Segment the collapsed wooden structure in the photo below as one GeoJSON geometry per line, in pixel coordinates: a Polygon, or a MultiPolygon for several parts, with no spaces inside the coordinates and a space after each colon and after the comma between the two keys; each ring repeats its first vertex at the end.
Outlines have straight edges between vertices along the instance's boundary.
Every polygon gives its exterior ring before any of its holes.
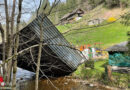
{"type": "Polygon", "coordinates": [[[82,9],[78,8],[76,9],[71,12],[64,15],[60,20],[61,24],[65,24],[71,22],[72,22],[75,17],[82,17],[84,13],[84,11],[82,9]]]}
{"type": "MultiPolygon", "coordinates": [[[[52,23],[48,18],[47,16],[41,14],[29,24],[20,31],[20,40],[19,51],[27,48],[33,45],[35,45],[39,43],[40,41],[40,24],[38,23],[44,22],[42,23],[43,35],[43,39],[44,39],[43,43],[47,43],[47,45],[42,48],[41,64],[40,69],[41,67],[40,74],[41,75],[43,75],[43,73],[48,76],[53,77],[57,77],[67,75],[74,71],[78,66],[84,58],[81,55],[77,50],[70,48],[71,46],[69,43],[52,23]],[[43,22],[42,20],[43,18],[43,22]]],[[[22,54],[18,56],[18,67],[31,71],[35,72],[36,68],[35,62],[36,64],[37,60],[38,52],[38,47],[35,47],[22,54]]]]}

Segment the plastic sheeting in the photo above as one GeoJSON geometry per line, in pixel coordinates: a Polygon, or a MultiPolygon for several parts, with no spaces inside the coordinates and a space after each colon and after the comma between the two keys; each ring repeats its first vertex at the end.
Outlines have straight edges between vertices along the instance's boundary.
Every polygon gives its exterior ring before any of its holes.
{"type": "Polygon", "coordinates": [[[130,56],[125,55],[121,53],[113,53],[115,54],[110,54],[109,57],[109,65],[115,66],[126,67],[130,67],[130,56]]]}

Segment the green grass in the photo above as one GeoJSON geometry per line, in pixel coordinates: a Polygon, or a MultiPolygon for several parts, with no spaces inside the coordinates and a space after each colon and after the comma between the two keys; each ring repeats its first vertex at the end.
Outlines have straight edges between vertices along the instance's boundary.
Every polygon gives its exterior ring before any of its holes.
{"type": "Polygon", "coordinates": [[[98,71],[104,72],[105,68],[104,70],[104,64],[106,64],[108,60],[103,60],[95,62],[94,66],[96,70],[100,70],[98,71]]]}
{"type": "Polygon", "coordinates": [[[110,81],[107,75],[107,73],[105,73],[105,68],[108,64],[108,60],[99,60],[101,61],[96,61],[94,64],[94,69],[90,69],[89,67],[89,69],[85,67],[85,64],[80,65],[77,69],[73,74],[73,77],[79,78],[86,79],[91,82],[95,83],[95,81],[100,83],[114,87],[126,88],[130,87],[130,83],[129,85],[130,79],[130,74],[125,73],[123,74],[115,72],[112,72],[112,76],[114,80],[112,81],[110,81]]]}
{"type": "MultiPolygon", "coordinates": [[[[96,79],[100,78],[102,74],[103,72],[104,74],[105,68],[104,70],[104,65],[109,61],[107,60],[103,60],[99,61],[96,61],[94,64],[94,69],[87,69],[85,66],[85,64],[80,65],[76,71],[74,72],[74,76],[84,78],[90,78],[94,77],[96,79]]],[[[87,62],[86,61],[86,63],[87,63],[87,62]]]]}
{"type": "MultiPolygon", "coordinates": [[[[89,44],[94,45],[95,43],[102,42],[101,47],[106,48],[113,45],[121,42],[126,41],[128,40],[127,33],[129,30],[130,32],[130,26],[126,26],[122,25],[119,21],[114,23],[102,26],[101,26],[94,28],[89,28],[94,26],[87,26],[87,20],[92,19],[92,16],[97,14],[94,13],[98,10],[93,11],[95,12],[88,13],[80,20],[76,22],[69,24],[61,25],[57,26],[57,27],[61,33],[63,33],[69,30],[73,30],[66,34],[63,34],[68,41],[75,45],[85,45],[89,44]],[[83,28],[85,29],[82,29],[83,28]]],[[[108,78],[105,72],[105,67],[108,63],[108,60],[99,60],[101,61],[96,61],[94,64],[94,69],[87,68],[86,69],[85,64],[80,65],[77,69],[73,74],[74,77],[83,78],[88,79],[86,80],[93,79],[99,81],[102,83],[109,85],[114,84],[116,86],[127,87],[128,79],[128,77],[130,81],[130,77],[127,76],[127,74],[113,73],[113,75],[116,79],[117,77],[117,82],[116,80],[112,83],[108,78]],[[125,84],[125,85],[123,84],[124,82],[125,84]],[[124,78],[123,76],[124,74],[124,78]]],[[[102,25],[107,23],[105,20],[102,24],[102,25]]],[[[102,15],[105,11],[103,9],[102,11],[102,15]]]]}
{"type": "MultiPolygon", "coordinates": [[[[87,26],[87,21],[90,20],[97,18],[103,18],[106,14],[106,13],[110,11],[113,15],[114,14],[116,13],[113,12],[113,14],[109,9],[103,8],[103,4],[98,6],[92,10],[88,12],[83,15],[82,19],[81,19],[78,21],[76,21],[70,24],[61,25],[57,26],[57,27],[61,33],[63,33],[67,31],[72,30],[72,31],[68,32],[70,33],[64,34],[64,35],[66,39],[70,42],[75,45],[83,45],[90,44],[94,45],[94,44],[99,42],[103,43],[100,45],[105,48],[106,48],[115,44],[119,43],[123,41],[126,41],[128,38],[126,34],[129,29],[130,31],[130,25],[129,27],[127,26],[122,25],[120,22],[121,19],[114,23],[107,25],[94,28],[87,28],[91,26],[87,26]],[[78,30],[73,30],[73,29],[77,29],[78,30]],[[83,28],[85,29],[82,29],[83,28]]],[[[115,15],[115,18],[116,18],[120,17],[120,14],[118,15],[119,14],[115,15]]],[[[106,20],[101,24],[106,24],[107,22],[107,20],[106,20]]],[[[123,11],[125,12],[129,10],[129,7],[128,10],[126,9],[123,11]]],[[[121,11],[123,10],[117,9],[117,11],[121,11]]]]}
{"type": "MultiPolygon", "coordinates": [[[[127,35],[126,35],[129,30],[130,30],[130,26],[128,27],[123,25],[118,22],[115,23],[113,23],[105,26],[89,29],[91,28],[87,29],[84,29],[74,30],[64,35],[66,39],[70,42],[75,45],[93,44],[99,42],[103,43],[100,45],[103,47],[108,47],[115,44],[119,43],[123,41],[126,41],[128,39],[127,35]]],[[[76,25],[77,24],[68,24],[64,26],[60,25],[62,26],[58,26],[59,31],[63,33],[64,32],[70,29],[76,25]]],[[[87,28],[89,26],[82,26],[87,28]]]]}

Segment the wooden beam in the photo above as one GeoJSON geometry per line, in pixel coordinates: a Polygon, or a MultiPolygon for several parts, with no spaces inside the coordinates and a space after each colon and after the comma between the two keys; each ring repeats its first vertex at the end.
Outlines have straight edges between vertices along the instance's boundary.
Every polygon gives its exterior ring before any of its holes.
{"type": "Polygon", "coordinates": [[[130,72],[130,67],[124,67],[112,66],[112,71],[116,71],[123,72],[130,72]]]}

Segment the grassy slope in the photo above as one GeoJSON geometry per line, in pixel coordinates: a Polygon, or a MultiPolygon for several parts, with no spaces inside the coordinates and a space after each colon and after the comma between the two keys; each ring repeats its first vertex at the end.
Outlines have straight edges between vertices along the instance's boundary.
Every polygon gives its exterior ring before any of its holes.
{"type": "MultiPolygon", "coordinates": [[[[120,42],[125,41],[128,39],[127,35],[126,35],[129,30],[130,32],[130,26],[128,27],[125,26],[120,23],[119,21],[102,27],[88,29],[88,25],[87,27],[86,22],[84,19],[89,18],[94,15],[98,16],[97,15],[93,13],[88,13],[90,14],[86,14],[82,19],[77,22],[79,23],[67,24],[63,26],[62,25],[58,26],[59,31],[62,32],[62,33],[72,29],[73,28],[77,28],[81,27],[82,28],[87,28],[85,29],[81,29],[72,31],[64,35],[67,40],[75,45],[93,44],[99,42],[103,43],[102,44],[102,47],[106,48],[120,42]]],[[[86,69],[84,65],[86,64],[84,64],[80,65],[77,69],[73,74],[73,76],[81,78],[86,78],[91,80],[92,79],[99,81],[107,85],[126,87],[128,86],[128,75],[124,74],[114,73],[112,74],[118,74],[113,76],[116,78],[114,83],[108,81],[107,77],[103,76],[105,72],[104,64],[105,66],[108,62],[108,60],[102,60],[100,61],[96,61],[94,64],[95,69],[86,69]],[[121,78],[123,80],[120,80],[121,78]],[[121,77],[124,76],[126,77],[121,77]],[[117,80],[118,78],[119,80],[117,80]]],[[[103,13],[105,12],[105,14],[102,14],[100,12],[101,17],[105,16],[107,15],[107,11],[110,13],[114,12],[113,15],[117,11],[119,14],[120,10],[121,9],[113,10],[110,11],[110,10],[104,11],[106,10],[104,8],[102,11],[103,13]]],[[[116,16],[119,17],[118,13],[116,16]]],[[[95,9],[99,9],[99,6],[98,8],[95,9]]]]}
{"type": "Polygon", "coordinates": [[[105,26],[96,28],[89,29],[86,27],[88,27],[86,22],[89,20],[96,18],[108,18],[114,16],[112,17],[119,18],[120,16],[120,15],[128,11],[129,10],[128,8],[124,10],[123,10],[119,8],[117,8],[110,10],[103,8],[102,9],[102,5],[99,6],[91,11],[87,12],[86,13],[81,20],[78,21],[73,23],[74,24],[70,24],[62,25],[58,26],[59,31],[63,33],[64,32],[72,29],[76,29],[81,27],[81,28],[83,27],[88,29],[80,29],[72,31],[64,35],[66,39],[70,42],[75,45],[76,45],[93,44],[99,42],[103,43],[101,44],[103,45],[101,46],[106,48],[114,44],[119,43],[123,41],[126,41],[128,37],[126,35],[127,31],[130,30],[130,26],[128,27],[127,27],[123,25],[118,22],[105,26]],[[95,31],[88,32],[86,32],[90,30],[94,30],[95,31]]]}
{"type": "MultiPolygon", "coordinates": [[[[118,22],[105,26],[91,29],[83,29],[75,30],[66,34],[65,36],[67,40],[75,45],[93,44],[99,42],[101,42],[103,47],[107,47],[120,42],[125,41],[128,39],[127,35],[126,35],[128,30],[130,30],[130,27],[127,27],[123,25],[118,22]],[[87,32],[87,31],[89,30],[93,30],[95,31],[87,32]]],[[[69,27],[63,26],[58,26],[59,30],[62,32],[66,31],[69,27]]],[[[67,25],[70,26],[72,25],[67,25]]]]}
{"type": "Polygon", "coordinates": [[[84,65],[86,64],[83,64],[80,66],[78,68],[74,73],[74,76],[79,77],[86,78],[86,76],[89,80],[90,78],[99,79],[101,77],[102,73],[106,72],[105,71],[104,66],[108,61],[109,60],[103,60],[99,61],[96,61],[94,64],[94,69],[86,69],[84,65]]]}
{"type": "Polygon", "coordinates": [[[107,74],[105,72],[105,68],[104,68],[107,64],[108,66],[108,60],[99,60],[101,61],[96,61],[94,64],[94,69],[87,69],[85,66],[85,64],[80,65],[78,68],[73,74],[74,77],[79,78],[87,79],[89,82],[93,83],[97,82],[107,85],[115,87],[119,87],[126,88],[130,87],[130,83],[129,82],[130,78],[130,74],[126,74],[126,73],[123,74],[115,72],[112,72],[112,76],[114,79],[112,82],[109,80],[107,74]]]}

